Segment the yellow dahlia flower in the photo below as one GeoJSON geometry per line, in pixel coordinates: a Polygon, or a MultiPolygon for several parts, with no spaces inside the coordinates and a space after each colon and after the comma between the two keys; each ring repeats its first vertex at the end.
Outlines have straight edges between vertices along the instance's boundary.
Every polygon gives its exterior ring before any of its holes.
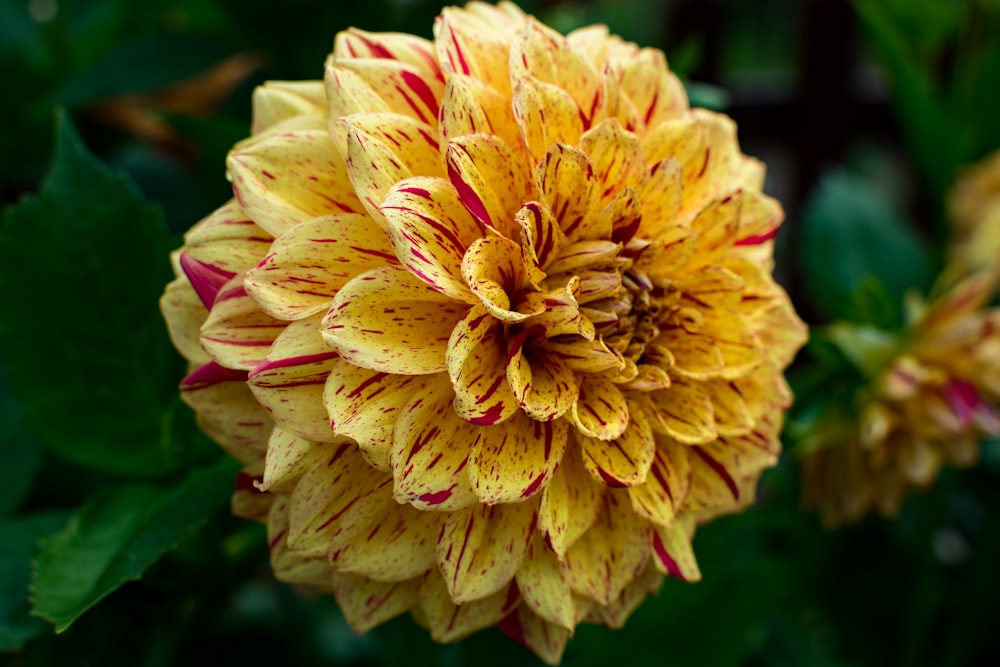
{"type": "Polygon", "coordinates": [[[332,590],[351,626],[361,632],[407,610],[441,642],[496,624],[551,663],[558,662],[568,637],[583,619],[618,627],[667,574],[691,581],[700,577],[690,542],[696,523],[750,504],[760,472],[777,460],[781,416],[791,400],[782,373],[806,335],[783,290],[771,279],[772,240],[783,216],[777,203],[760,193],[763,165],[741,154],[729,118],[689,107],[684,91],[659,51],[636,48],[595,25],[562,37],[507,2],[495,7],[476,2],[440,14],[433,43],[413,36],[347,30],[336,37],[323,82],[269,83],[255,91],[253,136],[233,148],[227,164],[236,198],[190,230],[162,304],[176,345],[192,364],[180,388],[207,432],[246,466],[233,501],[236,513],[268,522],[273,568],[279,579],[332,590]]]}
{"type": "Polygon", "coordinates": [[[859,519],[873,511],[894,516],[911,490],[931,486],[943,465],[966,467],[977,461],[982,437],[1000,435],[1000,416],[996,410],[1000,394],[1000,309],[986,307],[995,288],[996,275],[983,270],[954,285],[919,317],[903,346],[880,371],[859,402],[858,416],[854,419],[833,413],[818,438],[817,447],[804,458],[805,502],[819,508],[824,522],[831,526],[859,519]]]}

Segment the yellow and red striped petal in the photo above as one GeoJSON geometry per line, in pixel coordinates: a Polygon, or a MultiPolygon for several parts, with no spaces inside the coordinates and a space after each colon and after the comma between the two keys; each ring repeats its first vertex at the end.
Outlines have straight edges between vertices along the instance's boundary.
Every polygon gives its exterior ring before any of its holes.
{"type": "Polygon", "coordinates": [[[410,116],[422,123],[432,127],[436,125],[444,84],[442,80],[405,62],[384,58],[334,58],[327,74],[337,83],[331,89],[331,117],[338,117],[375,111],[383,111],[410,116]],[[372,102],[376,95],[382,104],[372,102]],[[366,86],[370,89],[370,93],[362,89],[366,86]]]}
{"type": "Polygon", "coordinates": [[[308,470],[319,464],[325,464],[324,456],[329,454],[328,448],[300,437],[275,426],[268,441],[265,465],[260,483],[261,491],[289,491],[308,470]]]}
{"type": "Polygon", "coordinates": [[[160,301],[160,308],[166,322],[171,340],[178,351],[192,366],[201,366],[211,361],[211,357],[202,347],[200,339],[200,328],[209,314],[202,301],[188,279],[183,275],[169,283],[160,301]]]}
{"type": "Polygon", "coordinates": [[[542,422],[532,419],[523,413],[517,413],[500,427],[483,428],[472,449],[468,466],[469,478],[473,489],[481,502],[487,505],[502,503],[519,503],[532,496],[542,489],[552,476],[562,459],[566,449],[568,436],[568,425],[562,420],[542,422]]]}
{"type": "Polygon", "coordinates": [[[503,325],[489,315],[484,306],[474,306],[455,327],[448,344],[447,361],[449,375],[455,392],[454,407],[456,414],[463,419],[477,426],[490,426],[504,422],[516,412],[519,404],[506,380],[505,367],[507,355],[503,325]]]}
{"type": "Polygon", "coordinates": [[[437,562],[453,602],[460,604],[483,598],[506,589],[516,573],[527,550],[535,521],[537,504],[529,502],[488,506],[478,504],[447,514],[437,545],[437,562]]]}
{"type": "Polygon", "coordinates": [[[357,275],[372,268],[398,261],[384,231],[365,215],[344,213],[320,217],[295,226],[280,236],[271,247],[270,253],[254,268],[247,273],[244,284],[248,292],[269,315],[290,321],[327,311],[336,291],[357,275]]]}
{"type": "Polygon", "coordinates": [[[538,529],[547,543],[561,560],[572,545],[593,525],[601,506],[605,487],[595,482],[587,472],[578,449],[571,446],[550,481],[544,488],[539,509],[538,529]]]}
{"type": "Polygon", "coordinates": [[[652,415],[654,428],[685,444],[703,444],[715,440],[718,436],[715,424],[713,406],[710,398],[701,385],[681,376],[672,377],[671,386],[666,389],[650,393],[650,401],[647,405],[652,415]]]}
{"type": "Polygon", "coordinates": [[[500,138],[490,134],[470,134],[453,138],[449,141],[446,154],[448,177],[458,192],[462,203],[480,224],[510,239],[518,239],[519,229],[515,222],[515,216],[522,203],[532,196],[530,169],[521,154],[500,138]]]}
{"type": "Polygon", "coordinates": [[[601,376],[585,376],[580,385],[579,394],[569,414],[579,430],[586,436],[608,441],[618,438],[625,432],[629,422],[629,408],[625,397],[615,384],[601,376]]]}
{"type": "Polygon", "coordinates": [[[526,77],[518,81],[513,98],[513,105],[515,117],[525,142],[531,154],[536,161],[541,160],[552,146],[559,143],[575,145],[578,141],[585,128],[575,101],[566,91],[554,85],[538,81],[530,77],[526,77]]]}
{"type": "Polygon", "coordinates": [[[235,196],[241,207],[252,220],[271,235],[275,237],[296,224],[331,213],[360,213],[364,210],[347,176],[347,166],[335,147],[325,127],[282,131],[283,125],[278,125],[264,134],[237,145],[228,156],[227,165],[232,179],[235,196]]]}
{"type": "Polygon", "coordinates": [[[403,268],[396,266],[383,266],[367,272],[353,279],[338,292],[329,311],[323,321],[325,328],[323,334],[329,344],[351,363],[371,370],[406,375],[437,373],[446,370],[446,353],[448,340],[454,327],[468,310],[468,306],[454,301],[432,290],[403,268]]]}
{"type": "Polygon", "coordinates": [[[544,663],[551,665],[558,665],[561,660],[565,647],[573,631],[554,623],[550,622],[534,612],[527,606],[523,604],[518,607],[516,612],[509,615],[498,624],[499,629],[516,641],[535,653],[544,663]]]}
{"type": "Polygon", "coordinates": [[[436,538],[440,529],[440,517],[434,513],[422,512],[407,505],[399,505],[392,497],[390,484],[387,480],[379,492],[366,497],[351,505],[338,519],[338,530],[331,536],[327,545],[331,564],[340,571],[359,575],[382,582],[401,582],[421,576],[434,566],[436,538]]]}
{"type": "Polygon", "coordinates": [[[515,337],[510,346],[507,357],[506,376],[511,389],[525,413],[535,420],[550,421],[560,417],[571,409],[578,395],[579,379],[568,365],[557,357],[534,352],[525,345],[530,334],[540,325],[536,325],[515,337]]]}
{"type": "Polygon", "coordinates": [[[622,491],[609,490],[605,495],[596,520],[587,532],[580,537],[566,553],[563,563],[563,572],[572,590],[603,605],[611,604],[621,593],[627,584],[642,572],[650,558],[651,531],[647,522],[633,513],[627,497],[622,491]]]}
{"type": "Polygon", "coordinates": [[[462,262],[468,248],[474,241],[482,236],[482,231],[475,220],[461,204],[459,191],[446,179],[415,177],[399,182],[389,190],[379,210],[385,216],[390,239],[396,255],[405,267],[432,289],[455,299],[471,303],[475,301],[462,275],[462,262]]]}
{"type": "Polygon", "coordinates": [[[603,440],[584,436],[580,438],[582,446],[583,460],[588,471],[595,480],[611,487],[632,487],[642,484],[646,479],[654,459],[656,448],[652,429],[648,419],[644,417],[637,407],[632,406],[629,422],[627,427],[622,435],[612,440],[603,440]]]}
{"type": "Polygon", "coordinates": [[[433,639],[439,642],[453,642],[479,630],[496,624],[514,609],[520,599],[514,583],[489,596],[458,605],[451,598],[447,587],[440,572],[432,571],[422,579],[420,590],[420,607],[413,613],[417,621],[428,628],[433,639]]]}
{"type": "Polygon", "coordinates": [[[633,58],[626,62],[622,68],[621,89],[634,106],[647,131],[657,126],[662,122],[672,120],[679,117],[688,110],[688,99],[682,83],[669,69],[663,52],[656,49],[644,48],[633,58]]]}
{"type": "Polygon", "coordinates": [[[627,585],[619,596],[611,604],[603,606],[595,605],[587,618],[589,622],[600,623],[614,629],[620,629],[631,614],[648,596],[656,594],[662,585],[664,578],[650,562],[643,573],[627,585]]]}
{"type": "Polygon", "coordinates": [[[276,423],[284,429],[309,440],[319,442],[333,441],[335,437],[330,425],[323,399],[323,392],[329,372],[337,361],[337,353],[327,345],[322,335],[322,325],[319,317],[292,322],[278,337],[264,359],[249,374],[248,383],[256,398],[268,411],[276,423]]]}
{"type": "Polygon", "coordinates": [[[587,155],[592,166],[595,180],[594,186],[598,196],[596,205],[600,208],[607,206],[624,188],[637,188],[647,171],[639,141],[636,135],[623,129],[617,119],[610,119],[600,123],[583,134],[580,139],[580,149],[587,155]]]}
{"type": "Polygon", "coordinates": [[[574,630],[576,619],[576,611],[571,590],[563,576],[560,562],[555,552],[550,549],[540,535],[536,535],[532,540],[524,559],[516,575],[516,582],[522,597],[523,603],[542,618],[569,630],[574,630]]]}
{"type": "Polygon", "coordinates": [[[449,140],[461,136],[480,133],[494,135],[509,147],[516,149],[518,153],[525,153],[523,141],[509,100],[494,89],[475,78],[459,74],[453,74],[448,79],[443,95],[438,127],[442,145],[447,146],[449,140]]]}
{"type": "Polygon", "coordinates": [[[249,464],[262,461],[273,422],[267,413],[254,398],[246,384],[246,371],[239,371],[226,368],[214,362],[210,362],[190,372],[180,383],[181,397],[198,415],[198,423],[202,430],[225,450],[242,463],[249,464]]]}
{"type": "Polygon", "coordinates": [[[274,341],[283,330],[287,324],[267,315],[244,290],[242,276],[235,276],[219,291],[208,317],[201,328],[201,343],[215,361],[226,367],[243,370],[251,370],[262,361],[274,341]]]}
{"type": "Polygon", "coordinates": [[[248,270],[258,263],[267,255],[274,238],[254,223],[235,201],[231,200],[195,225],[185,235],[184,253],[190,257],[219,271],[235,274],[248,270]]]}
{"type": "Polygon", "coordinates": [[[395,423],[400,410],[409,402],[412,397],[434,381],[434,376],[391,375],[361,368],[345,361],[335,361],[329,373],[324,390],[323,398],[330,420],[330,425],[335,434],[349,437],[355,440],[367,462],[382,471],[390,471],[389,454],[393,442],[395,423]]]}
{"type": "Polygon", "coordinates": [[[494,318],[509,323],[518,322],[541,312],[541,307],[527,312],[512,310],[511,295],[515,295],[523,288],[527,278],[520,247],[514,242],[499,236],[492,235],[475,240],[469,247],[462,261],[462,275],[473,294],[481,300],[483,305],[494,318]]]}
{"type": "Polygon", "coordinates": [[[633,509],[639,515],[658,525],[671,526],[681,507],[689,486],[691,474],[687,447],[664,436],[657,436],[653,459],[649,472],[644,483],[630,488],[629,494],[633,509]]]}
{"type": "Polygon", "coordinates": [[[516,26],[508,21],[497,23],[495,19],[487,19],[457,8],[444,8],[433,26],[439,61],[444,72],[472,77],[491,87],[506,98],[510,97],[510,80],[508,67],[509,55],[509,39],[516,26]]]}
{"type": "MultiPolygon", "coordinates": [[[[575,147],[561,144],[547,145],[544,155],[536,169],[536,179],[542,202],[546,204],[558,223],[560,229],[569,242],[589,235],[589,227],[597,213],[597,202],[601,194],[595,186],[595,173],[593,165],[585,152],[575,147]]],[[[544,253],[552,258],[553,252],[544,253]]]]}
{"type": "Polygon", "coordinates": [[[410,581],[385,583],[371,580],[362,576],[333,572],[332,577],[332,590],[342,614],[349,625],[356,633],[363,633],[409,610],[418,604],[419,598],[420,579],[415,579],[410,581]]]}
{"type": "Polygon", "coordinates": [[[468,460],[480,428],[461,420],[452,409],[453,393],[448,377],[442,373],[401,410],[395,424],[394,440],[390,453],[390,464],[395,484],[394,491],[396,500],[401,503],[410,503],[419,509],[449,511],[457,511],[476,503],[477,499],[471,487],[467,470],[468,460]]]}
{"type": "Polygon", "coordinates": [[[415,176],[446,177],[434,128],[407,116],[389,113],[360,113],[339,118],[339,123],[347,130],[346,151],[347,169],[352,187],[367,212],[379,225],[384,225],[384,216],[379,210],[388,191],[400,181],[415,176]]]}
{"type": "Polygon", "coordinates": [[[425,76],[437,79],[443,82],[444,78],[438,63],[434,43],[416,36],[400,33],[374,33],[351,27],[337,34],[334,43],[333,55],[338,61],[359,58],[381,58],[399,61],[417,69],[425,76]]]}
{"type": "Polygon", "coordinates": [[[690,517],[675,522],[671,527],[661,526],[654,527],[653,544],[654,562],[658,570],[663,573],[686,582],[696,582],[701,580],[701,574],[691,546],[691,540],[694,530],[694,522],[690,517]]]}
{"type": "Polygon", "coordinates": [[[539,289],[545,277],[543,269],[558,255],[566,240],[557,220],[547,206],[539,202],[528,202],[516,213],[515,220],[520,230],[520,243],[522,264],[526,271],[528,279],[535,288],[539,289]]]}

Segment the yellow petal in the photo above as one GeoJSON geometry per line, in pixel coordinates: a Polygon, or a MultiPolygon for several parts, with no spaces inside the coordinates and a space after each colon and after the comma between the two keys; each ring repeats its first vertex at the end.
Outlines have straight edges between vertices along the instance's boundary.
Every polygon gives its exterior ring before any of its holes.
{"type": "Polygon", "coordinates": [[[268,314],[280,319],[298,319],[326,311],[338,289],[358,274],[378,266],[398,263],[385,232],[366,216],[357,214],[335,214],[314,219],[290,228],[275,241],[267,257],[247,273],[244,285],[248,292],[268,314]]]}
{"type": "Polygon", "coordinates": [[[510,345],[506,370],[507,380],[522,409],[532,418],[543,421],[550,421],[558,418],[569,411],[577,397],[579,380],[567,364],[557,357],[535,351],[525,344],[537,327],[537,325],[515,336],[510,345]]]}
{"type": "Polygon", "coordinates": [[[490,506],[476,505],[448,514],[437,545],[437,559],[440,570],[452,599],[459,604],[483,598],[506,589],[516,573],[527,550],[536,514],[536,504],[528,502],[490,506]]]}
{"type": "Polygon", "coordinates": [[[710,449],[705,446],[691,447],[688,458],[691,466],[691,479],[689,491],[684,500],[684,511],[704,513],[711,516],[717,513],[735,510],[751,500],[741,493],[740,480],[737,475],[738,471],[726,466],[733,463],[731,456],[728,461],[723,457],[727,453],[721,448],[710,449]]]}
{"type": "Polygon", "coordinates": [[[614,440],[624,433],[629,423],[629,409],[624,395],[612,382],[600,376],[585,376],[580,386],[579,395],[571,410],[570,415],[577,427],[584,435],[603,440],[614,440]]]}
{"type": "Polygon", "coordinates": [[[443,9],[434,26],[435,43],[442,68],[446,73],[464,75],[477,79],[494,89],[506,98],[510,97],[510,80],[508,71],[509,45],[514,26],[495,23],[475,16],[456,8],[443,9]]]}
{"type": "Polygon", "coordinates": [[[513,100],[514,115],[530,152],[536,161],[541,160],[552,145],[558,143],[576,145],[584,129],[584,124],[574,100],[566,91],[553,85],[527,77],[519,81],[515,90],[513,100]]]}
{"type": "MultiPolygon", "coordinates": [[[[593,166],[586,154],[581,150],[572,146],[555,144],[546,146],[546,151],[536,170],[536,178],[542,201],[551,210],[567,240],[572,241],[589,235],[589,228],[596,216],[598,199],[601,193],[595,187],[593,166]]],[[[544,254],[552,258],[553,252],[544,254]]]]}
{"type": "Polygon", "coordinates": [[[444,78],[438,63],[434,44],[426,39],[411,35],[399,33],[373,33],[351,27],[338,33],[335,37],[333,55],[337,60],[356,58],[382,58],[396,60],[407,64],[419,70],[426,76],[438,79],[443,82],[444,78]]]}
{"type": "Polygon", "coordinates": [[[597,205],[602,208],[611,202],[622,189],[638,187],[646,171],[642,151],[636,135],[623,129],[616,119],[607,119],[584,133],[580,140],[580,148],[588,157],[593,169],[598,200],[597,205]]]}
{"type": "Polygon", "coordinates": [[[696,582],[701,580],[701,574],[691,546],[691,540],[694,530],[694,523],[690,520],[679,520],[670,527],[658,526],[654,530],[653,543],[654,561],[658,569],[663,573],[686,582],[696,582]]]}
{"type": "Polygon", "coordinates": [[[320,81],[268,81],[254,89],[252,99],[252,134],[258,134],[290,118],[303,115],[326,115],[327,105],[324,83],[320,81]]]}
{"type": "Polygon", "coordinates": [[[200,366],[212,360],[200,343],[200,328],[208,315],[208,311],[186,277],[182,276],[168,284],[166,289],[160,300],[160,308],[168,327],[171,340],[175,347],[188,362],[194,366],[200,366]]]}
{"type": "Polygon", "coordinates": [[[488,426],[505,422],[518,410],[518,402],[507,383],[505,371],[507,352],[502,323],[490,317],[484,306],[474,306],[453,330],[448,346],[447,361],[449,375],[455,392],[454,407],[456,414],[463,419],[475,425],[488,426]]]}
{"type": "Polygon", "coordinates": [[[528,607],[542,618],[571,631],[575,628],[576,613],[571,590],[562,575],[561,567],[558,557],[545,543],[541,536],[536,535],[532,540],[523,562],[516,575],[516,579],[523,601],[528,607]]]}
{"type": "Polygon", "coordinates": [[[609,490],[604,496],[604,501],[597,519],[588,531],[573,544],[566,554],[563,563],[563,571],[568,583],[574,591],[604,605],[609,604],[620,595],[625,586],[643,571],[650,557],[651,532],[648,523],[634,514],[625,493],[609,490]]]}
{"type": "Polygon", "coordinates": [[[510,55],[511,81],[518,81],[529,77],[567,92],[573,101],[574,110],[581,119],[585,128],[591,126],[603,110],[603,87],[601,78],[591,63],[573,49],[562,35],[533,19],[529,19],[517,39],[512,42],[510,55]]]}
{"type": "Polygon", "coordinates": [[[663,52],[657,49],[645,48],[640,50],[636,57],[627,61],[622,69],[621,87],[641,117],[646,128],[654,128],[662,122],[677,118],[687,111],[688,107],[687,95],[681,82],[669,69],[663,52]]]}
{"type": "Polygon", "coordinates": [[[561,560],[569,548],[593,525],[601,506],[605,487],[594,482],[586,470],[577,448],[570,447],[552,478],[544,489],[539,510],[538,528],[548,544],[561,560]]]}
{"type": "Polygon", "coordinates": [[[436,292],[402,268],[391,265],[370,270],[353,279],[338,292],[324,321],[324,338],[343,358],[356,365],[376,371],[400,374],[428,374],[446,370],[446,348],[452,330],[469,308],[436,292]]]}
{"type": "Polygon", "coordinates": [[[347,166],[334,146],[326,127],[304,130],[282,131],[283,125],[279,125],[262,135],[236,145],[229,155],[227,165],[232,179],[234,192],[241,207],[252,220],[273,236],[278,236],[289,227],[316,217],[333,213],[359,213],[364,211],[348,177],[347,166]]]}
{"type": "Polygon", "coordinates": [[[227,369],[214,362],[210,362],[196,369],[181,381],[181,398],[198,413],[198,425],[212,439],[241,463],[247,464],[262,461],[273,422],[267,413],[254,398],[246,384],[246,372],[227,369]]]}
{"type": "Polygon", "coordinates": [[[582,373],[594,374],[613,369],[619,369],[622,365],[623,360],[621,355],[609,349],[602,339],[598,338],[592,341],[581,340],[565,343],[549,340],[538,344],[546,356],[555,356],[564,362],[571,370],[582,373]]]}
{"type": "Polygon", "coordinates": [[[366,211],[380,224],[384,224],[384,218],[379,209],[388,191],[400,181],[415,176],[446,177],[434,128],[407,116],[387,113],[359,113],[340,118],[339,123],[347,129],[347,169],[351,184],[366,211]]]}
{"type": "Polygon", "coordinates": [[[525,152],[519,128],[516,122],[509,100],[492,88],[476,78],[459,74],[454,74],[449,77],[444,90],[439,121],[439,129],[442,145],[446,145],[450,139],[472,134],[492,134],[519,153],[525,152]]]}
{"type": "Polygon", "coordinates": [[[449,141],[447,149],[447,166],[449,179],[458,191],[461,200],[466,208],[483,226],[494,230],[510,239],[518,239],[519,229],[514,219],[521,204],[532,196],[530,170],[520,153],[500,138],[491,134],[472,134],[453,138],[449,141]]]}
{"type": "Polygon", "coordinates": [[[327,462],[322,458],[329,453],[328,448],[299,437],[276,426],[272,432],[268,442],[264,469],[260,487],[264,491],[274,490],[288,492],[309,469],[327,462]]]}
{"type": "Polygon", "coordinates": [[[290,550],[287,543],[289,523],[288,498],[279,496],[273,504],[267,518],[268,545],[270,550],[271,566],[277,579],[289,583],[321,587],[328,587],[332,573],[327,557],[320,550],[310,553],[290,550]]]}
{"type": "Polygon", "coordinates": [[[649,408],[654,419],[654,426],[671,437],[686,444],[704,444],[717,438],[717,434],[712,403],[708,395],[699,383],[678,376],[672,378],[671,386],[667,389],[651,392],[649,408]]]}
{"type": "Polygon", "coordinates": [[[690,465],[688,458],[687,447],[662,436],[657,436],[657,443],[649,473],[644,483],[630,488],[629,494],[633,509],[639,515],[658,525],[671,526],[687,492],[690,479],[690,465]]]}
{"type": "Polygon", "coordinates": [[[221,289],[209,314],[201,329],[201,343],[217,362],[227,367],[244,370],[250,370],[260,363],[277,337],[287,325],[264,313],[252,298],[248,296],[242,285],[242,276],[236,276],[221,289]]]}
{"type": "Polygon", "coordinates": [[[494,625],[504,618],[517,605],[519,598],[516,586],[513,582],[508,586],[492,595],[458,605],[452,600],[447,587],[440,573],[433,571],[423,578],[420,589],[420,609],[413,612],[419,623],[427,626],[434,640],[440,642],[453,642],[481,629],[494,625]]]}
{"type": "Polygon", "coordinates": [[[399,182],[389,190],[379,210],[385,217],[391,242],[397,256],[405,267],[432,289],[453,298],[471,303],[475,301],[462,276],[462,260],[470,244],[482,236],[482,230],[460,201],[458,191],[445,179],[416,177],[399,182]]]}
{"type": "Polygon", "coordinates": [[[717,433],[722,436],[736,436],[745,434],[754,427],[754,421],[747,408],[746,403],[735,382],[715,379],[706,381],[701,384],[712,403],[714,419],[717,433]]]}
{"type": "Polygon", "coordinates": [[[553,666],[560,664],[565,647],[573,631],[550,622],[535,613],[527,605],[521,605],[514,614],[509,615],[499,624],[499,628],[509,636],[533,652],[545,663],[553,666]]]}
{"type": "Polygon", "coordinates": [[[332,573],[332,590],[342,614],[349,625],[357,633],[364,633],[381,624],[409,610],[418,603],[419,579],[402,582],[385,583],[373,581],[364,577],[348,574],[332,573]]]}
{"type": "Polygon", "coordinates": [[[401,503],[410,503],[420,509],[435,509],[445,511],[456,511],[478,501],[470,485],[466,468],[471,450],[480,428],[464,421],[457,416],[452,408],[453,394],[447,375],[441,374],[423,391],[413,397],[400,413],[395,425],[394,440],[390,453],[390,463],[395,484],[394,491],[396,500],[401,503]]]}
{"type": "Polygon", "coordinates": [[[675,158],[668,158],[650,166],[646,176],[636,189],[639,198],[642,217],[636,234],[639,238],[654,239],[666,228],[677,221],[682,202],[683,192],[682,169],[680,163],[675,158]]]}
{"type": "Polygon", "coordinates": [[[413,396],[433,382],[433,376],[396,375],[377,372],[356,366],[345,361],[337,361],[333,365],[326,382],[323,397],[330,419],[331,427],[337,435],[347,436],[355,440],[367,462],[380,470],[390,471],[389,452],[393,442],[393,431],[398,414],[413,396]]]}
{"type": "Polygon", "coordinates": [[[497,236],[488,236],[476,240],[469,247],[462,261],[462,275],[474,295],[480,299],[483,305],[494,318],[508,323],[519,322],[534,314],[538,314],[542,310],[538,309],[532,312],[519,312],[511,310],[512,306],[510,295],[516,295],[525,285],[527,278],[520,247],[508,239],[497,236]]]}
{"type": "Polygon", "coordinates": [[[354,114],[387,110],[392,113],[407,115],[426,125],[436,126],[439,106],[444,87],[443,81],[405,62],[384,58],[356,58],[346,59],[334,58],[327,72],[328,79],[337,82],[331,89],[331,115],[338,117],[354,114]],[[371,104],[358,108],[358,102],[370,103],[373,96],[380,97],[382,104],[371,104]],[[358,89],[367,85],[371,94],[358,89]]]}
{"type": "Polygon", "coordinates": [[[322,326],[319,317],[292,322],[278,337],[262,362],[250,372],[248,383],[256,398],[268,411],[279,426],[301,437],[318,442],[334,441],[335,436],[330,424],[323,399],[323,391],[329,373],[337,359],[337,353],[327,345],[322,335],[322,326]]]}
{"type": "Polygon", "coordinates": [[[331,535],[328,545],[330,561],[338,571],[361,575],[378,581],[401,582],[421,576],[435,565],[435,543],[440,527],[440,516],[434,513],[422,512],[408,506],[400,506],[392,497],[390,485],[386,484],[380,492],[362,499],[350,506],[338,519],[339,529],[331,535]]]}
{"type": "Polygon", "coordinates": [[[254,223],[235,201],[231,200],[195,225],[185,235],[184,252],[193,259],[213,267],[218,270],[234,274],[244,272],[259,263],[267,254],[273,240],[270,235],[254,223]]]}
{"type": "Polygon", "coordinates": [[[478,438],[473,446],[469,462],[469,476],[472,487],[482,503],[489,505],[500,503],[519,503],[535,494],[545,486],[559,465],[567,446],[568,428],[564,420],[543,422],[532,419],[523,413],[518,413],[501,426],[482,428],[478,438]]]}
{"type": "Polygon", "coordinates": [[[631,487],[642,484],[645,480],[652,464],[656,448],[651,427],[647,418],[637,409],[633,409],[627,427],[622,435],[612,440],[607,441],[588,437],[581,437],[584,464],[594,480],[612,487],[631,487]]]}
{"type": "Polygon", "coordinates": [[[287,539],[288,549],[306,552],[316,551],[326,554],[330,536],[340,528],[339,521],[350,507],[376,492],[391,481],[387,474],[373,469],[363,460],[353,443],[321,444],[325,451],[321,464],[308,469],[295,486],[289,500],[289,523],[287,539]]]}
{"type": "Polygon", "coordinates": [[[590,622],[595,622],[603,624],[614,629],[621,629],[631,614],[646,598],[657,593],[661,588],[664,578],[653,565],[649,564],[641,575],[627,585],[620,595],[611,604],[603,606],[595,605],[587,619],[590,622]]]}
{"type": "Polygon", "coordinates": [[[557,220],[547,206],[538,202],[528,202],[515,215],[515,220],[520,229],[520,241],[522,264],[528,273],[528,279],[537,290],[546,275],[541,269],[545,268],[559,253],[566,240],[557,220]]]}

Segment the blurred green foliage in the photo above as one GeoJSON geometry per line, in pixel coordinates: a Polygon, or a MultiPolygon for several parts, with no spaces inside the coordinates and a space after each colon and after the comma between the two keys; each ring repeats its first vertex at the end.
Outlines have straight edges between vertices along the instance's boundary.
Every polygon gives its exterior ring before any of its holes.
{"type": "MultiPolygon", "coordinates": [[[[0,70],[9,93],[0,110],[0,177],[6,207],[0,231],[0,277],[6,308],[0,324],[0,410],[4,433],[0,459],[0,644],[0,663],[15,665],[196,665],[222,654],[228,663],[379,665],[390,667],[538,664],[535,658],[493,629],[451,646],[437,646],[406,617],[359,638],[348,629],[331,599],[277,584],[269,574],[263,528],[225,516],[233,468],[201,434],[175,395],[183,364],[172,350],[155,304],[169,276],[168,252],[191,224],[230,196],[223,163],[228,147],[248,133],[250,91],[263,80],[319,78],[335,32],[349,25],[427,35],[443,2],[387,0],[351,3],[245,0],[0,0],[0,70]],[[191,79],[235,57],[245,68],[224,81],[227,94],[209,105],[192,94],[191,79]],[[54,107],[65,109],[53,131],[54,107]]],[[[1000,558],[1000,459],[994,442],[978,470],[945,476],[931,493],[912,498],[897,521],[874,520],[833,533],[820,528],[814,515],[800,512],[795,449],[765,478],[756,508],[702,528],[694,542],[705,581],[694,586],[673,581],[637,611],[622,631],[584,625],[566,650],[565,665],[628,665],[837,667],[883,665],[959,667],[1000,662],[991,632],[1000,585],[994,566],[1000,558]]],[[[858,23],[890,86],[904,153],[920,174],[902,196],[860,159],[837,167],[815,185],[804,211],[790,210],[793,292],[821,321],[850,320],[815,336],[792,378],[798,399],[786,436],[804,448],[820,416],[864,382],[842,341],[891,334],[902,326],[904,292],[928,289],[944,260],[944,199],[957,167],[1000,147],[1000,4],[993,0],[854,0],[858,23]],[[918,232],[914,219],[931,222],[918,232]]],[[[797,53],[804,2],[705,2],[721,21],[723,40],[671,23],[674,11],[700,3],[641,0],[519,3],[563,31],[596,21],[641,44],[659,46],[683,76],[712,55],[724,83],[754,87],[767,80],[789,86],[799,77],[797,53]]],[[[734,100],[715,82],[689,82],[693,100],[723,108],[734,100]]],[[[850,403],[834,406],[849,419],[850,403]]]]}

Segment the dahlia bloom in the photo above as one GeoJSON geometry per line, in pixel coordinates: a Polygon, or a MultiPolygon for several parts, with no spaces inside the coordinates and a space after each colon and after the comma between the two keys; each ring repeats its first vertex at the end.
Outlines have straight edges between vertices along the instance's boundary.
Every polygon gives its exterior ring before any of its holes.
{"type": "Polygon", "coordinates": [[[990,266],[996,261],[996,256],[1000,249],[1000,151],[996,151],[980,162],[973,165],[960,174],[949,197],[949,211],[954,237],[951,252],[954,265],[966,270],[975,270],[990,266]]]}
{"type": "Polygon", "coordinates": [[[267,83],[254,94],[253,136],[232,148],[227,164],[236,197],[188,232],[162,305],[175,344],[191,364],[180,390],[208,434],[245,465],[233,502],[235,513],[267,522],[274,571],[279,579],[333,591],[350,625],[362,632],[406,611],[444,643],[495,623],[550,663],[556,663],[576,625],[584,620],[618,626],[668,575],[691,581],[700,577],[690,542],[696,524],[750,504],[760,473],[777,460],[782,415],[791,398],[781,372],[804,341],[805,329],[771,275],[773,240],[783,216],[778,203],[760,193],[763,165],[741,154],[729,118],[689,107],[684,91],[659,51],[635,47],[595,25],[562,37],[507,2],[495,7],[476,2],[444,11],[435,23],[435,40],[350,29],[338,35],[322,82],[267,83]]]}
{"type": "Polygon", "coordinates": [[[1000,435],[1000,414],[996,411],[1000,395],[1000,309],[986,307],[996,288],[995,268],[973,274],[944,291],[943,295],[923,311],[888,363],[859,395],[857,419],[831,414],[825,429],[821,428],[818,445],[804,459],[805,503],[819,507],[824,522],[830,526],[858,520],[874,510],[889,516],[897,514],[906,496],[914,489],[932,486],[942,466],[968,467],[977,461],[982,437],[1000,435]]]}

